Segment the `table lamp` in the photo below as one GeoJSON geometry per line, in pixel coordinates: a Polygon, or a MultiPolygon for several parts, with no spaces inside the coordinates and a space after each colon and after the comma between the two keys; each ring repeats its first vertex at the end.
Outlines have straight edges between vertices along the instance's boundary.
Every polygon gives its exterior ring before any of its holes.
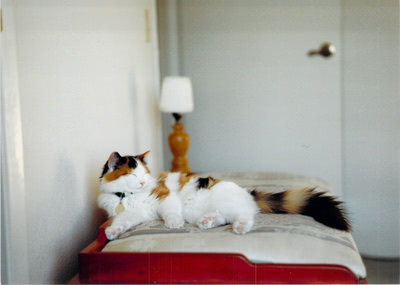
{"type": "Polygon", "coordinates": [[[172,127],[173,131],[168,138],[169,145],[174,158],[171,163],[172,166],[171,171],[176,172],[189,173],[191,172],[188,161],[186,157],[186,154],[189,147],[190,139],[188,134],[184,132],[184,126],[181,122],[182,114],[192,112],[194,108],[193,103],[193,96],[191,80],[187,77],[178,77],[176,76],[172,77],[165,77],[163,81],[161,90],[160,109],[163,112],[172,113],[176,123],[172,127]]]}

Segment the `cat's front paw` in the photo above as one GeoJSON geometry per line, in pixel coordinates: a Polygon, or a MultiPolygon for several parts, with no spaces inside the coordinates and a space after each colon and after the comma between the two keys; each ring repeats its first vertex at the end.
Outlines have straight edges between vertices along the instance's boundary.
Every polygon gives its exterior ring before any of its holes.
{"type": "Polygon", "coordinates": [[[107,227],[105,231],[106,236],[108,240],[113,240],[117,238],[123,231],[123,227],[119,225],[117,226],[110,225],[112,226],[107,227]]]}
{"type": "Polygon", "coordinates": [[[168,215],[168,216],[165,220],[165,226],[170,229],[174,229],[181,228],[184,226],[184,220],[182,216],[175,214],[170,214],[172,215],[168,215]]]}

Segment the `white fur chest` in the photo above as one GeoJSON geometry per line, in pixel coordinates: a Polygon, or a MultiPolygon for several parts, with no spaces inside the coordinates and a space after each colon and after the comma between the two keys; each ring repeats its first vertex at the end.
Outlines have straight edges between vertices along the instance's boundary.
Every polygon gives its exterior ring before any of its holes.
{"type": "Polygon", "coordinates": [[[129,211],[143,215],[146,219],[151,219],[149,220],[157,219],[159,218],[157,212],[157,208],[159,204],[159,202],[152,194],[151,196],[149,192],[146,191],[144,192],[135,193],[129,196],[126,202],[126,210],[129,211]]]}

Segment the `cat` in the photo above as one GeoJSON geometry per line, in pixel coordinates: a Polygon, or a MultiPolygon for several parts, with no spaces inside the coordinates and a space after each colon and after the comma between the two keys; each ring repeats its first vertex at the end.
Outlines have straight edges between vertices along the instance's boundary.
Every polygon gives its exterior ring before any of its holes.
{"type": "Polygon", "coordinates": [[[249,191],[232,182],[218,180],[211,177],[200,177],[196,175],[176,172],[163,172],[157,180],[151,175],[145,159],[149,152],[134,156],[122,156],[117,152],[113,152],[105,164],[100,179],[100,194],[98,198],[98,205],[106,211],[110,217],[114,217],[112,223],[105,231],[107,238],[113,240],[134,226],[149,221],[162,219],[168,229],[175,229],[183,227],[185,222],[196,224],[201,229],[207,229],[227,224],[232,224],[233,233],[244,234],[250,231],[254,223],[254,217],[259,212],[272,213],[301,214],[311,216],[317,221],[330,227],[346,231],[350,231],[350,226],[340,202],[333,197],[317,191],[313,188],[294,189],[276,193],[266,193],[255,190],[249,191]]]}

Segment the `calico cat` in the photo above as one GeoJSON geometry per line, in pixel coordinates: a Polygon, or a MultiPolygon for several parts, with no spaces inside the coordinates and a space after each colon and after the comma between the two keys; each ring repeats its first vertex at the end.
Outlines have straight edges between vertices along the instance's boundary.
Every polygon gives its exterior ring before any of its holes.
{"type": "Polygon", "coordinates": [[[237,234],[244,234],[250,231],[254,223],[254,217],[258,212],[271,213],[301,214],[311,216],[317,221],[339,230],[350,231],[350,226],[340,202],[333,197],[317,191],[311,188],[295,189],[277,193],[265,193],[254,190],[250,192],[232,182],[218,180],[211,177],[200,177],[191,174],[175,173],[162,173],[158,179],[152,177],[145,161],[145,157],[149,152],[134,156],[120,156],[118,152],[113,152],[105,164],[100,179],[100,194],[98,200],[99,207],[105,209],[109,216],[115,216],[111,225],[105,229],[106,235],[109,240],[115,239],[130,228],[143,222],[161,219],[165,222],[165,226],[171,229],[183,227],[185,222],[196,224],[201,229],[206,229],[226,224],[232,224],[233,232],[237,234]]]}

